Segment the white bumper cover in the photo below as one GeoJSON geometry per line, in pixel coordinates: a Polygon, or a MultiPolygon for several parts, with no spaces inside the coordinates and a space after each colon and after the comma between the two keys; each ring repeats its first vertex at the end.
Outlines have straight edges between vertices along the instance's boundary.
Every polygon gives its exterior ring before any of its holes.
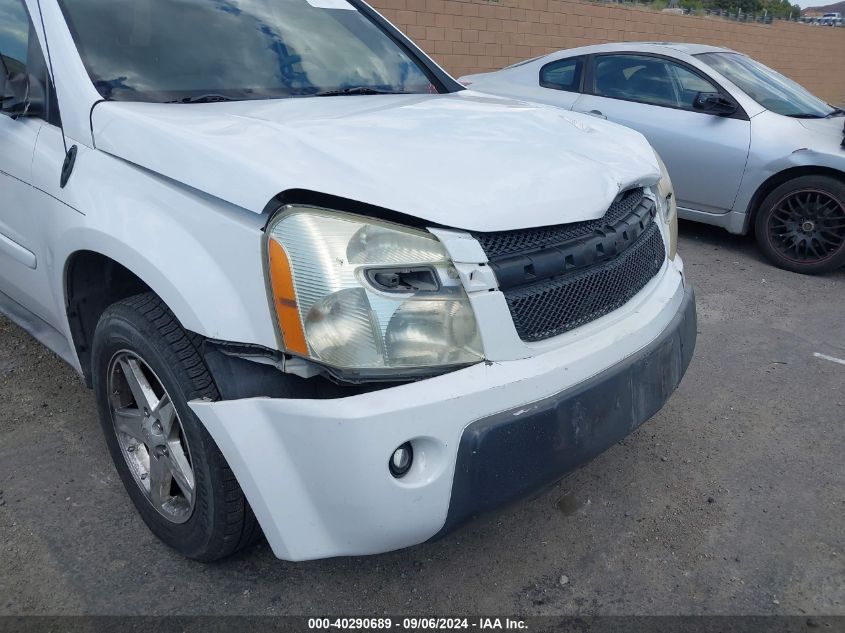
{"type": "Polygon", "coordinates": [[[340,399],[308,400],[262,398],[189,404],[216,441],[234,471],[277,557],[293,560],[379,553],[417,544],[437,534],[447,519],[459,440],[465,428],[474,421],[512,409],[515,417],[531,411],[532,404],[584,382],[641,350],[663,333],[680,309],[685,294],[681,259],[676,257],[625,307],[560,337],[566,344],[526,359],[481,364],[430,379],[340,399]],[[387,460],[397,447],[410,440],[415,450],[412,470],[400,480],[391,476],[387,460]]]}

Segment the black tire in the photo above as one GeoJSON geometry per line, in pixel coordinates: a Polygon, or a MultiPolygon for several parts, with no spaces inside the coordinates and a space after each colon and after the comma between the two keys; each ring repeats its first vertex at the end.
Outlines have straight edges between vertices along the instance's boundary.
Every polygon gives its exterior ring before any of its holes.
{"type": "Polygon", "coordinates": [[[111,456],[127,491],[142,519],[159,539],[188,558],[206,562],[222,559],[248,546],[260,537],[261,532],[253,513],[233,473],[213,439],[187,405],[188,401],[200,398],[219,399],[218,391],[197,349],[198,337],[185,331],[165,304],[153,293],[146,293],[117,302],[106,309],[98,322],[92,346],[93,384],[98,412],[111,456]],[[189,518],[175,524],[159,512],[150,500],[129,465],[112,418],[110,375],[113,359],[127,351],[143,361],[166,391],[176,411],[186,445],[190,447],[189,457],[194,479],[194,500],[189,518]]]}
{"type": "Polygon", "coordinates": [[[831,272],[845,265],[845,182],[828,176],[803,176],[789,181],[774,189],[763,201],[758,210],[755,220],[755,237],[762,252],[774,265],[787,270],[804,274],[821,274],[831,272]]]}

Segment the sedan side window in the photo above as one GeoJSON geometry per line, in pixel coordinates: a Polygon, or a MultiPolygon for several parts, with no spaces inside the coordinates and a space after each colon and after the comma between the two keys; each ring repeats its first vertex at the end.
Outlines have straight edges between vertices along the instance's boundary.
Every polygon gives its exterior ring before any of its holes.
{"type": "Polygon", "coordinates": [[[569,59],[558,60],[545,65],[540,69],[540,85],[543,87],[560,90],[578,92],[580,88],[581,77],[583,66],[583,58],[567,58],[569,59]]]}
{"type": "Polygon", "coordinates": [[[679,107],[687,109],[694,109],[694,104],[696,96],[701,92],[708,93],[718,93],[719,89],[713,84],[699,75],[682,66],[675,64],[668,64],[671,73],[674,77],[678,89],[679,101],[679,107]]]}
{"type": "Polygon", "coordinates": [[[595,69],[593,75],[593,90],[596,95],[650,104],[659,106],[694,110],[693,105],[696,95],[700,92],[719,92],[712,83],[681,65],[665,59],[646,55],[604,55],[596,58],[595,69]]]}

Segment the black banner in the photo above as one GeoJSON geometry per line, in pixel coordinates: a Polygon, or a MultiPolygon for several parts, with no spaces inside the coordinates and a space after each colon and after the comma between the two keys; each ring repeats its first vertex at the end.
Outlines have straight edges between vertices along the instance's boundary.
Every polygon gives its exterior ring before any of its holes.
{"type": "Polygon", "coordinates": [[[0,633],[94,633],[107,632],[180,633],[257,632],[308,633],[314,631],[408,632],[413,631],[503,631],[540,633],[837,633],[845,633],[845,616],[695,616],[569,617],[459,616],[332,616],[315,617],[213,616],[59,616],[53,617],[31,616],[0,616],[0,633]]]}

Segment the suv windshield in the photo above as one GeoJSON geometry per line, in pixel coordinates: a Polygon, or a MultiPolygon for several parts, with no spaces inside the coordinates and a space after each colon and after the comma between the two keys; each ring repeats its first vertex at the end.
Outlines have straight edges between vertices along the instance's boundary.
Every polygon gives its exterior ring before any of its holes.
{"type": "Polygon", "coordinates": [[[422,64],[363,13],[346,0],[58,0],[92,82],[105,99],[130,101],[195,102],[342,94],[416,93],[438,92],[422,64]]]}
{"type": "Polygon", "coordinates": [[[736,85],[763,107],[778,114],[792,117],[807,118],[823,118],[840,112],[813,95],[800,85],[768,67],[744,55],[736,53],[704,53],[696,56],[701,60],[713,68],[736,85]]]}

